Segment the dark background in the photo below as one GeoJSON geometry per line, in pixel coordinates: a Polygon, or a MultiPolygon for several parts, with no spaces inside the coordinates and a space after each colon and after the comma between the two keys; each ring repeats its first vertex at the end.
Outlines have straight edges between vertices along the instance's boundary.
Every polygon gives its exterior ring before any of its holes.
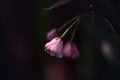
{"type": "Polygon", "coordinates": [[[1,0],[0,3],[0,27],[1,37],[0,41],[1,45],[0,54],[0,80],[42,80],[46,79],[45,70],[46,70],[46,66],[51,66],[49,65],[56,64],[54,62],[60,63],[62,66],[63,62],[68,69],[68,71],[71,74],[67,77],[71,77],[70,75],[72,75],[72,80],[120,80],[120,46],[119,36],[115,36],[120,34],[120,1],[118,0],[76,0],[64,6],[54,9],[56,10],[50,11],[46,11],[42,8],[47,7],[51,5],[58,0],[1,0]],[[44,52],[44,45],[47,41],[46,38],[46,34],[49,30],[54,28],[50,26],[58,27],[59,26],[76,15],[76,13],[83,14],[87,11],[89,11],[90,10],[86,7],[88,3],[92,3],[94,6],[95,15],[94,20],[94,24],[90,25],[89,20],[89,18],[85,17],[85,19],[81,25],[85,25],[80,28],[79,27],[78,35],[77,37],[81,39],[77,41],[77,45],[79,46],[80,54],[81,54],[80,59],[75,60],[71,61],[72,60],[66,59],[60,60],[53,57],[51,57],[44,52]],[[115,59],[112,61],[107,60],[105,57],[103,57],[99,50],[99,47],[100,43],[104,40],[110,42],[114,49],[114,53],[115,59]],[[112,34],[112,32],[107,29],[106,28],[107,24],[106,24],[104,19],[106,16],[107,18],[113,26],[116,34],[112,34]]]}

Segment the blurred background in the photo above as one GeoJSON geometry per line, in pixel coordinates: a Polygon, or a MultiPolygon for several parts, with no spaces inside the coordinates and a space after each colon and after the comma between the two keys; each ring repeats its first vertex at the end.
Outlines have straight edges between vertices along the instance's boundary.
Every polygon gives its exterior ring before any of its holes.
{"type": "Polygon", "coordinates": [[[43,8],[49,7],[58,0],[0,0],[0,30],[1,34],[0,37],[1,37],[0,41],[1,45],[0,52],[0,80],[120,80],[120,24],[120,1],[118,0],[74,0],[71,2],[59,7],[49,11],[50,10],[44,10],[43,8]],[[63,59],[59,59],[54,57],[52,57],[44,51],[44,44],[47,42],[46,35],[49,30],[55,27],[59,27],[64,23],[73,17],[77,14],[81,14],[82,15],[86,13],[92,13],[90,12],[94,11],[94,15],[92,19],[87,17],[83,17],[79,28],[77,33],[76,40],[80,53],[80,58],[78,59],[73,60],[64,58],[63,59]],[[91,9],[88,5],[91,4],[95,6],[91,9]],[[109,22],[110,23],[106,22],[105,18],[106,17],[109,22]],[[91,20],[95,21],[91,23],[91,20]],[[113,29],[112,29],[110,25],[112,25],[113,29]],[[105,51],[107,50],[108,52],[105,51]]]}

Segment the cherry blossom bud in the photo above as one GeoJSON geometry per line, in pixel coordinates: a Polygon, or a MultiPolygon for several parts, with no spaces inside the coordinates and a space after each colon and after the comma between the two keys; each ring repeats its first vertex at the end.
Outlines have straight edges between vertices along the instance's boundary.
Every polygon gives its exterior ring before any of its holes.
{"type": "Polygon", "coordinates": [[[56,37],[57,37],[57,30],[55,28],[51,30],[47,33],[47,38],[49,41],[56,37]]]}
{"type": "Polygon", "coordinates": [[[73,43],[67,42],[64,47],[64,56],[70,58],[75,59],[79,57],[79,55],[80,55],[76,45],[74,44],[76,43],[73,43]]]}
{"type": "Polygon", "coordinates": [[[63,42],[60,37],[55,37],[57,38],[52,39],[50,42],[46,43],[45,47],[45,51],[49,53],[51,56],[55,56],[61,58],[63,57],[63,42]]]}

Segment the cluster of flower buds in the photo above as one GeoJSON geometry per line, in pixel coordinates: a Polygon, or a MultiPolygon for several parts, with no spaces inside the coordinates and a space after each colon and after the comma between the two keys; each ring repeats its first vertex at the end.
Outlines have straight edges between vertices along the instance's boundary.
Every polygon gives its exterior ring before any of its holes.
{"type": "Polygon", "coordinates": [[[80,17],[78,16],[76,17],[75,17],[67,22],[59,28],[57,28],[59,29],[55,28],[49,31],[47,35],[47,40],[48,38],[49,42],[45,44],[45,51],[51,55],[51,56],[55,56],[59,58],[65,57],[68,58],[74,59],[78,58],[80,54],[78,49],[74,41],[73,40],[78,27],[78,25],[80,21],[80,17]],[[68,31],[71,31],[69,30],[73,27],[74,28],[72,32],[72,34],[69,40],[64,44],[64,41],[62,40],[64,36],[65,36],[68,31]],[[66,24],[68,24],[71,23],[69,27],[68,26],[67,28],[60,37],[58,34],[58,30],[61,29],[62,29],[66,26],[68,25],[66,24]]]}
{"type": "MultiPolygon", "coordinates": [[[[78,26],[80,19],[80,18],[81,17],[77,16],[75,17],[64,24],[59,28],[57,28],[59,29],[55,28],[48,32],[47,37],[47,38],[49,41],[49,42],[45,44],[45,51],[51,55],[51,56],[55,56],[61,58],[64,56],[65,57],[74,59],[78,58],[80,54],[79,55],[79,51],[74,41],[73,40],[78,26]],[[65,35],[73,26],[74,28],[74,29],[72,33],[71,38],[64,44],[63,38],[65,35]],[[65,30],[61,36],[60,35],[58,32],[62,32],[60,31],[69,24],[71,23],[71,25],[65,30]]],[[[65,4],[69,3],[70,2],[74,0],[60,0],[58,1],[52,5],[52,6],[48,8],[44,8],[44,9],[49,10],[53,10],[53,9],[65,4]]]]}

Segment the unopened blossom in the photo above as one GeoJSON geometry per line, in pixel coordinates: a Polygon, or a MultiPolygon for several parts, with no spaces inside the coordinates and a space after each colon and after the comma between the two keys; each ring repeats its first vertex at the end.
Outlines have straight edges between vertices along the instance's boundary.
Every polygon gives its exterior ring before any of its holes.
{"type": "Polygon", "coordinates": [[[55,56],[61,58],[63,57],[63,42],[60,37],[57,37],[53,39],[49,42],[45,44],[45,51],[49,53],[51,56],[55,56]]]}
{"type": "Polygon", "coordinates": [[[49,41],[56,37],[57,37],[57,32],[56,28],[55,28],[51,30],[47,33],[46,37],[47,35],[47,38],[49,41]]]}
{"type": "Polygon", "coordinates": [[[79,55],[80,55],[76,45],[74,44],[76,43],[67,42],[64,47],[64,55],[65,57],[75,59],[79,57],[79,55]]]}

